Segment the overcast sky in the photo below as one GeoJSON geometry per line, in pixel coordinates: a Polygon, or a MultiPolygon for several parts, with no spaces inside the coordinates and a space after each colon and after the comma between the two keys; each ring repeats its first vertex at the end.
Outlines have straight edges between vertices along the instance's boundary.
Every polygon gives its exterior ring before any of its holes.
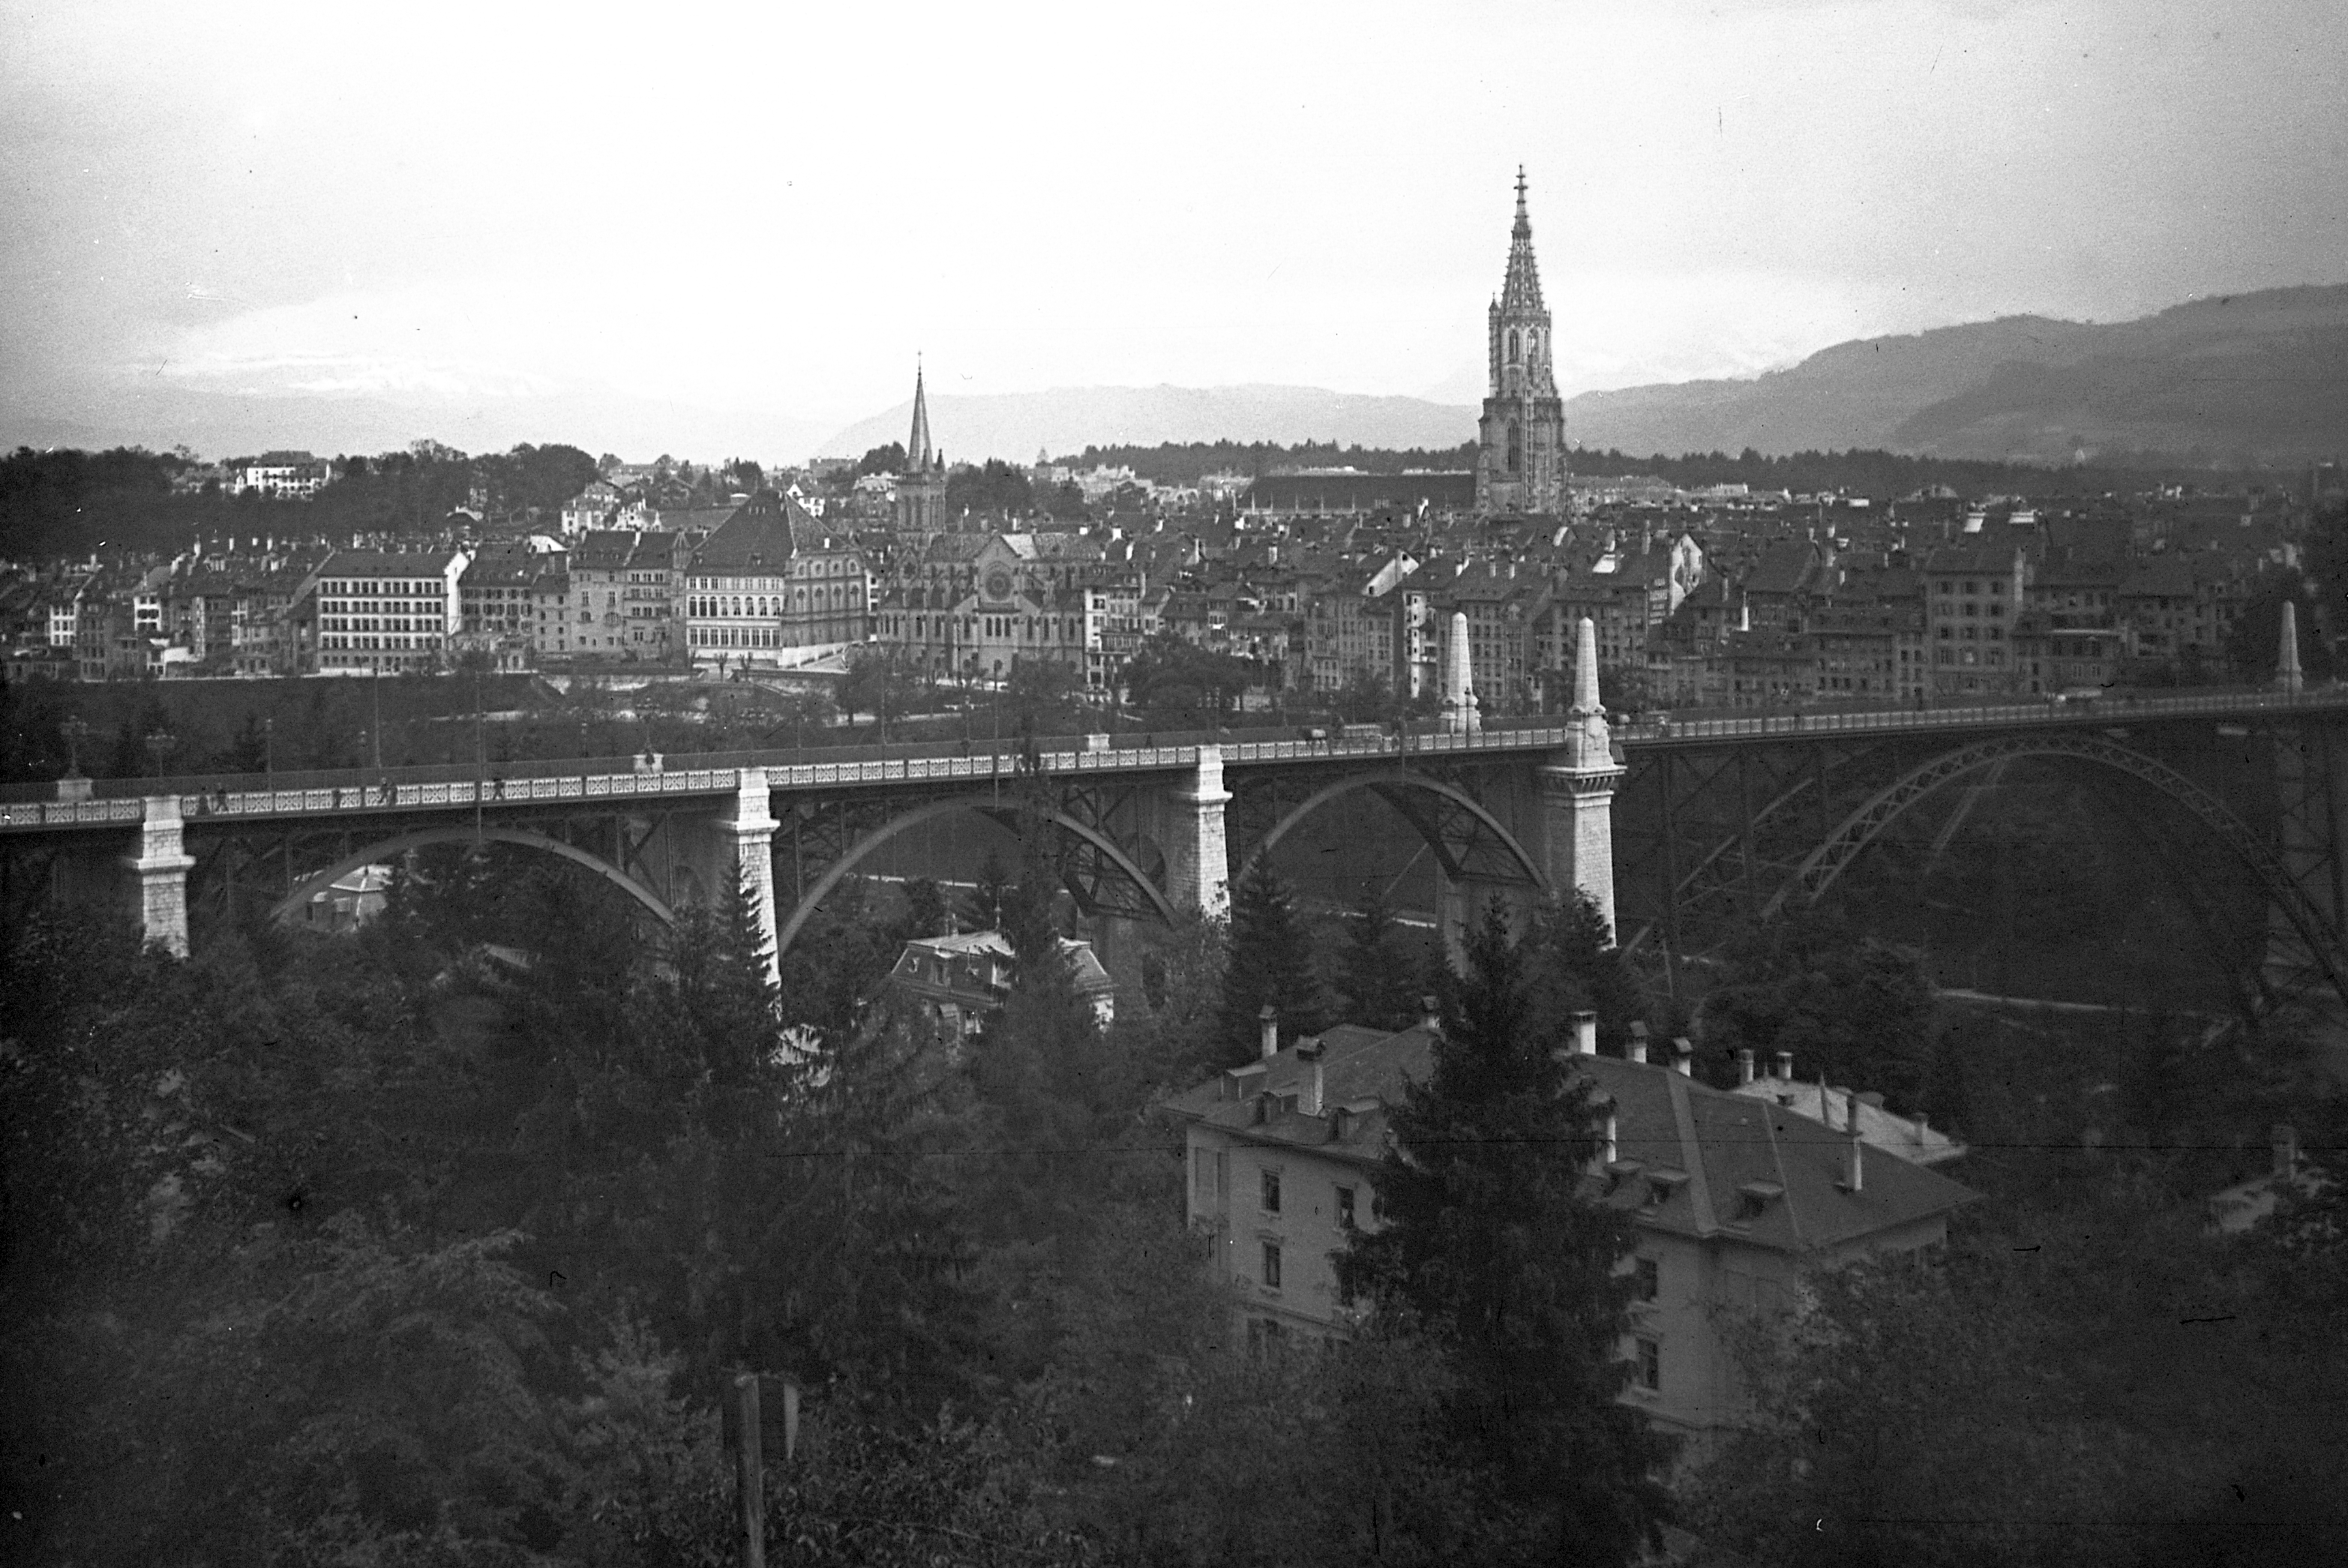
{"type": "Polygon", "coordinates": [[[408,400],[663,398],[830,428],[902,398],[919,351],[942,390],[1267,381],[1472,402],[1480,394],[1482,310],[1501,277],[1516,167],[1523,162],[1566,391],[1761,370],[1843,338],[2018,312],[2116,320],[2208,293],[2348,279],[2348,6],[2336,0],[1952,0],[1232,5],[635,6],[448,5],[0,4],[0,406],[20,410],[97,387],[394,395],[408,400]]]}

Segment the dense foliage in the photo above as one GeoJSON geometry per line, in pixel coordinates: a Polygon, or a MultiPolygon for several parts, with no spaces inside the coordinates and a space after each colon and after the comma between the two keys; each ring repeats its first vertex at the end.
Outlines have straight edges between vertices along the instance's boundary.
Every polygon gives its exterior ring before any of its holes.
{"type": "Polygon", "coordinates": [[[423,439],[404,451],[333,459],[333,480],[307,500],[232,494],[214,482],[193,493],[173,493],[173,480],[197,464],[185,451],[160,455],[134,448],[91,453],[67,449],[43,452],[24,447],[0,459],[0,557],[31,560],[78,557],[98,550],[172,554],[209,540],[216,549],[232,541],[325,537],[347,541],[353,533],[434,533],[461,509],[493,526],[545,524],[596,476],[596,461],[576,447],[554,443],[477,457],[423,439]]]}

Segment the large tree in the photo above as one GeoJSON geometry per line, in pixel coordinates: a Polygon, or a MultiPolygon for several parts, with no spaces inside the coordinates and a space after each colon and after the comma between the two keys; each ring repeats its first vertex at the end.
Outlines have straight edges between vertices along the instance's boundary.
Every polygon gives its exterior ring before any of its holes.
{"type": "Polygon", "coordinates": [[[1243,1063],[1258,1055],[1262,1010],[1268,1005],[1275,1010],[1282,1044],[1319,1032],[1329,1021],[1326,995],[1315,965],[1310,932],[1295,910],[1289,889],[1267,863],[1259,861],[1232,889],[1228,955],[1223,980],[1221,1034],[1230,1063],[1243,1063]]]}
{"type": "Polygon", "coordinates": [[[1388,1114],[1395,1145],[1375,1179],[1377,1229],[1360,1232],[1339,1259],[1340,1287],[1376,1315],[1408,1315],[1444,1345],[1458,1386],[1448,1400],[1452,1439],[1476,1459],[1471,1471],[1481,1492],[1475,1540],[1459,1543],[1462,1560],[1622,1563],[1641,1550],[1663,1506],[1655,1475],[1670,1447],[1617,1399],[1629,1372],[1618,1351],[1628,1328],[1629,1277],[1616,1271],[1634,1243],[1631,1217],[1591,1200],[1586,1176],[1599,1156],[1599,1108],[1589,1082],[1570,1071],[1561,1033],[1500,910],[1489,909],[1468,940],[1466,973],[1450,985],[1426,1081],[1413,1085],[1388,1114]]]}
{"type": "Polygon", "coordinates": [[[1338,989],[1344,995],[1347,1022],[1375,1028],[1398,1029],[1407,1026],[1417,1016],[1422,991],[1419,974],[1404,949],[1397,924],[1382,893],[1374,888],[1367,893],[1361,907],[1346,917],[1347,941],[1339,959],[1338,989]]]}
{"type": "Polygon", "coordinates": [[[1853,930],[1828,913],[1754,932],[1734,957],[1729,973],[1702,1005],[1703,1032],[1708,1068],[1717,1078],[1730,1070],[1737,1048],[1752,1048],[1765,1067],[1779,1051],[1795,1054],[1797,1072],[1807,1078],[1824,1071],[1839,1083],[1880,1091],[1905,1107],[1918,1104],[1931,1074],[1937,1029],[1935,1001],[1921,955],[1853,930]]]}

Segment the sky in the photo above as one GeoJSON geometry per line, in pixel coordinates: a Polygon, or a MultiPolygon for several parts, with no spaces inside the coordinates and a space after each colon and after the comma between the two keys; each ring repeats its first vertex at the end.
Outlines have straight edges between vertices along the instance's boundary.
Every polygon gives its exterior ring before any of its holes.
{"type": "Polygon", "coordinates": [[[2116,321],[2208,294],[2348,279],[2348,8],[2335,0],[1690,0],[1103,5],[448,5],[0,2],[0,440],[150,417],[159,447],[220,397],[323,450],[336,407],[407,409],[417,422],[623,449],[801,455],[824,433],[906,397],[918,356],[941,392],[1264,382],[1472,403],[1481,395],[1483,309],[1500,281],[1518,165],[1523,166],[1565,392],[1762,371],[1843,339],[2023,312],[2116,321]]]}

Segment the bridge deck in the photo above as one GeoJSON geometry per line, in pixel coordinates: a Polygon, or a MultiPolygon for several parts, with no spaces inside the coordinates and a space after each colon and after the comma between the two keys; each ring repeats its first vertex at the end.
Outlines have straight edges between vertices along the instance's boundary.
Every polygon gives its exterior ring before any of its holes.
{"type": "MultiPolygon", "coordinates": [[[[1019,765],[1016,745],[997,742],[966,756],[937,747],[827,748],[831,760],[813,761],[808,749],[695,755],[682,767],[639,770],[628,758],[508,763],[487,771],[463,765],[267,777],[250,775],[95,781],[98,799],[0,800],[0,832],[24,834],[137,823],[147,794],[175,796],[190,822],[312,818],[348,813],[717,796],[735,792],[744,769],[763,769],[772,791],[817,791],[956,780],[994,781],[1011,779],[1019,765]]],[[[2044,702],[1953,708],[1791,712],[1745,717],[1662,717],[1617,725],[1614,736],[1626,753],[1854,733],[1966,732],[2044,725],[2103,726],[2158,719],[2263,716],[2281,711],[2348,708],[2348,687],[2291,695],[2271,691],[2217,691],[2063,704],[2044,702]]],[[[1062,745],[1039,753],[1045,772],[1053,776],[1162,772],[1196,768],[1202,746],[1220,745],[1225,768],[1550,750],[1562,747],[1568,731],[1555,720],[1504,720],[1474,735],[1428,731],[1319,739],[1248,740],[1203,731],[1159,744],[1062,745]]]]}

